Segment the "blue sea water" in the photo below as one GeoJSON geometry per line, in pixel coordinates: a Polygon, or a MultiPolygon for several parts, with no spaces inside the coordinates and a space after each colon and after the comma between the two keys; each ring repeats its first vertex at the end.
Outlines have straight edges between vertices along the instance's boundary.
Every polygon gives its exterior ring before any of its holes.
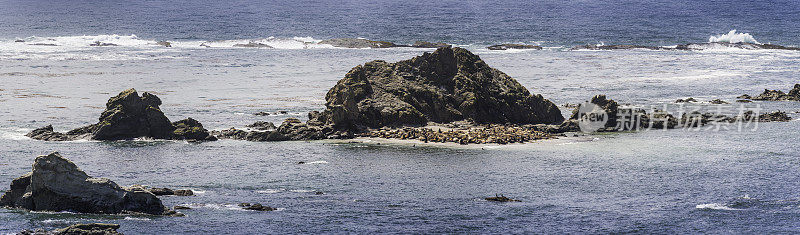
{"type": "Polygon", "coordinates": [[[565,116],[572,112],[567,106],[603,93],[621,103],[669,105],[679,98],[694,97],[702,101],[720,98],[733,103],[740,94],[757,94],[766,89],[788,90],[800,80],[800,52],[715,48],[699,51],[569,51],[572,46],[587,44],[633,44],[663,46],[702,42],[737,29],[737,38],[749,34],[759,42],[800,47],[800,1],[218,1],[0,1],[0,190],[7,190],[11,180],[29,171],[35,156],[58,151],[92,176],[109,178],[122,185],[140,184],[196,190],[195,197],[163,197],[166,206],[187,205],[186,218],[30,212],[0,208],[0,234],[15,233],[25,229],[53,229],[80,222],[119,223],[124,234],[408,233],[800,233],[800,152],[797,148],[800,102],[757,102],[765,111],[784,110],[796,120],[780,123],[762,123],[756,130],[691,131],[681,130],[575,136],[526,144],[465,146],[372,140],[257,143],[227,140],[196,144],[177,141],[43,142],[23,137],[28,131],[51,123],[60,132],[95,122],[108,98],[129,87],[157,94],[163,101],[162,109],[172,121],[192,116],[213,131],[260,121],[280,122],[289,116],[304,119],[306,112],[323,109],[325,93],[354,66],[373,60],[399,61],[433,50],[416,48],[342,49],[315,44],[320,40],[350,36],[408,44],[418,40],[448,42],[471,50],[490,65],[517,79],[522,85],[560,105],[565,116]],[[488,51],[485,46],[500,43],[525,43],[545,46],[543,51],[488,51]],[[257,202],[281,209],[270,212],[243,211],[236,207],[239,202],[257,202]],[[523,201],[516,203],[491,203],[482,199],[499,193],[523,201]],[[272,49],[236,48],[231,45],[253,41],[272,45],[272,49]],[[117,47],[90,47],[93,41],[114,42],[117,47]],[[264,117],[251,115],[259,111],[289,113],[264,117]],[[155,44],[162,40],[173,42],[170,49],[155,44]]]}

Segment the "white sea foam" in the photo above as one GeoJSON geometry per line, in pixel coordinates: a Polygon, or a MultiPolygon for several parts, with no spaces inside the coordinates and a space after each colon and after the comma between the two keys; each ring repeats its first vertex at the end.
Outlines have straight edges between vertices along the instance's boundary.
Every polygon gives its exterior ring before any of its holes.
{"type": "Polygon", "coordinates": [[[148,218],[134,217],[126,217],[123,220],[141,221],[148,221],[153,220],[148,218]]]}
{"type": "Polygon", "coordinates": [[[328,164],[328,162],[323,160],[318,160],[320,161],[313,161],[305,163],[306,164],[328,164]]]}
{"type": "Polygon", "coordinates": [[[710,42],[717,42],[738,43],[752,43],[759,44],[759,42],[755,40],[753,36],[748,33],[737,33],[736,30],[732,30],[725,34],[724,34],[716,36],[710,36],[709,41],[710,42]]]}
{"type": "Polygon", "coordinates": [[[731,208],[725,205],[717,203],[710,203],[708,204],[704,204],[696,205],[696,209],[709,210],[726,210],[730,211],[737,210],[742,210],[740,209],[731,208]]]}
{"type": "Polygon", "coordinates": [[[258,193],[269,194],[273,194],[285,191],[284,189],[264,189],[266,190],[261,190],[255,191],[258,193]]]}

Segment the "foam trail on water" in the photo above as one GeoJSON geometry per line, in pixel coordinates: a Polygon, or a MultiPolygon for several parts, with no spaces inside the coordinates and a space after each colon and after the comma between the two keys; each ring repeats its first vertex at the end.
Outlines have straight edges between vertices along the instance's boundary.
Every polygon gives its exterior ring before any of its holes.
{"type": "Polygon", "coordinates": [[[696,209],[711,210],[731,210],[729,211],[737,210],[741,210],[739,209],[731,208],[725,205],[717,203],[710,203],[708,204],[704,204],[696,205],[696,209]]]}
{"type": "Polygon", "coordinates": [[[761,44],[755,40],[753,36],[748,33],[737,33],[736,29],[730,31],[726,34],[715,36],[710,36],[709,42],[713,43],[716,42],[739,43],[750,43],[761,44]]]}

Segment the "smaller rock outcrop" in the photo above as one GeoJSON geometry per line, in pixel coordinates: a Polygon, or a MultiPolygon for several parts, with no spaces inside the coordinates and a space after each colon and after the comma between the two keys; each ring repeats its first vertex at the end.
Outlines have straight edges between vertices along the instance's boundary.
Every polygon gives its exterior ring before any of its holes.
{"type": "Polygon", "coordinates": [[[277,209],[268,206],[264,206],[258,203],[251,204],[249,203],[240,203],[239,206],[243,209],[247,210],[262,211],[273,211],[277,209]]]}
{"type": "Polygon", "coordinates": [[[192,118],[188,118],[183,120],[171,123],[176,128],[174,129],[172,139],[180,139],[192,141],[214,141],[218,139],[214,136],[210,134],[208,130],[204,128],[202,124],[198,121],[192,118]]]}
{"type": "Polygon", "coordinates": [[[331,45],[335,47],[350,48],[385,48],[396,47],[397,45],[391,42],[381,41],[376,41],[364,39],[348,38],[337,38],[333,39],[329,39],[321,41],[317,44],[324,44],[331,45]]]}
{"type": "Polygon", "coordinates": [[[539,50],[544,49],[540,46],[535,45],[519,44],[500,44],[498,45],[494,45],[487,47],[487,49],[492,50],[499,50],[518,49],[528,49],[539,50]]]}
{"type": "Polygon", "coordinates": [[[33,139],[49,141],[64,141],[82,139],[107,140],[123,140],[143,137],[147,138],[162,139],[193,140],[197,141],[210,140],[215,140],[199,122],[190,118],[172,123],[159,108],[162,102],[157,96],[146,92],[139,96],[135,89],[129,89],[116,96],[110,98],[106,104],[106,108],[100,116],[98,123],[75,129],[65,133],[54,132],[52,125],[36,129],[26,135],[33,139]]]}
{"type": "Polygon", "coordinates": [[[167,188],[148,188],[147,191],[157,196],[193,196],[194,192],[191,190],[185,189],[181,189],[175,190],[167,188]]]}
{"type": "Polygon", "coordinates": [[[10,189],[0,199],[0,206],[26,209],[36,211],[68,211],[84,213],[113,214],[132,212],[160,215],[164,215],[169,211],[156,196],[140,187],[122,188],[109,179],[90,177],[73,163],[56,152],[47,155],[39,156],[35,159],[32,171],[12,181],[10,189]]]}
{"type": "Polygon", "coordinates": [[[488,197],[484,199],[488,201],[503,202],[522,202],[519,200],[513,199],[506,197],[503,195],[497,195],[493,197],[488,197]]]}
{"type": "Polygon", "coordinates": [[[260,121],[258,121],[252,124],[246,125],[246,127],[252,128],[254,129],[263,131],[268,130],[273,130],[277,128],[272,122],[260,121]]]}
{"type": "Polygon", "coordinates": [[[117,44],[109,43],[104,43],[99,41],[95,41],[95,42],[89,45],[90,46],[98,46],[102,47],[109,46],[118,46],[117,44]]]}
{"type": "Polygon", "coordinates": [[[248,42],[250,43],[242,44],[234,44],[233,47],[237,47],[252,48],[273,48],[273,47],[266,44],[254,42],[248,42]]]}
{"type": "Polygon", "coordinates": [[[634,45],[579,45],[581,46],[576,46],[570,49],[573,50],[623,50],[640,49],[659,50],[664,49],[666,48],[652,46],[634,45]]]}
{"type": "Polygon", "coordinates": [[[171,43],[167,41],[158,41],[157,44],[158,45],[166,47],[172,47],[171,43]]]}
{"type": "MultiPolygon", "coordinates": [[[[753,100],[764,101],[800,101],[800,84],[795,84],[792,90],[787,93],[779,90],[771,90],[765,89],[763,93],[755,97],[749,98],[753,100]]],[[[747,97],[751,97],[748,95],[744,95],[739,98],[747,97]]]]}
{"type": "Polygon", "coordinates": [[[64,228],[58,229],[51,231],[47,231],[43,229],[31,230],[25,230],[19,233],[21,235],[56,235],[60,234],[67,235],[121,235],[123,234],[116,231],[120,228],[120,225],[115,224],[93,223],[88,224],[77,224],[64,228]]]}
{"type": "Polygon", "coordinates": [[[695,98],[689,97],[690,98],[683,99],[679,99],[674,102],[676,103],[693,103],[698,102],[695,98]]]}

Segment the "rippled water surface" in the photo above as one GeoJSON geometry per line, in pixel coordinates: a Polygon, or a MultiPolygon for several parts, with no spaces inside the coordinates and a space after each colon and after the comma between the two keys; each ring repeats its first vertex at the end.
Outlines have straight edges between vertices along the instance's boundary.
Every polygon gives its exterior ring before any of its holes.
{"type": "Polygon", "coordinates": [[[800,52],[717,49],[698,51],[568,51],[574,45],[631,43],[664,46],[705,41],[734,29],[752,35],[757,41],[798,46],[797,2],[761,1],[708,2],[704,1],[540,1],[527,3],[462,1],[415,2],[401,1],[371,3],[360,1],[225,2],[124,1],[52,3],[48,1],[0,1],[0,134],[0,190],[7,190],[11,180],[29,171],[35,156],[58,151],[92,176],[107,177],[122,185],[138,184],[195,190],[195,197],[162,197],[166,206],[187,205],[184,218],[34,212],[0,209],[0,234],[35,228],[55,229],[79,222],[120,223],[125,234],[196,233],[754,233],[800,233],[800,153],[797,148],[800,102],[757,102],[764,111],[784,110],[796,120],[779,123],[761,123],[755,130],[699,131],[674,130],[575,136],[520,145],[493,146],[426,145],[414,142],[370,141],[357,143],[329,141],[259,143],[227,140],[195,144],[177,141],[45,142],[24,138],[26,132],[51,123],[59,132],[95,122],[108,98],[129,87],[157,94],[163,101],[162,109],[172,121],[192,116],[210,129],[238,128],[258,120],[278,122],[290,116],[305,119],[306,112],[323,109],[325,93],[354,66],[373,60],[400,61],[433,49],[339,49],[314,43],[334,37],[358,37],[407,43],[417,40],[443,41],[467,48],[532,91],[560,105],[565,116],[572,111],[562,105],[581,102],[601,93],[622,103],[664,105],[689,96],[704,101],[719,98],[733,103],[740,94],[758,94],[766,88],[788,91],[800,79],[800,52]],[[507,42],[539,44],[546,47],[539,51],[488,51],[486,45],[507,42]],[[242,211],[235,204],[254,201],[280,209],[272,212],[242,211]],[[481,198],[502,194],[523,201],[515,203],[491,203],[481,198]],[[253,41],[269,44],[273,49],[232,48],[233,44],[253,41]],[[114,42],[117,47],[89,47],[93,41],[114,42]],[[288,113],[263,117],[251,114],[259,111],[288,113]],[[171,49],[155,45],[160,39],[173,42],[171,49]]]}

